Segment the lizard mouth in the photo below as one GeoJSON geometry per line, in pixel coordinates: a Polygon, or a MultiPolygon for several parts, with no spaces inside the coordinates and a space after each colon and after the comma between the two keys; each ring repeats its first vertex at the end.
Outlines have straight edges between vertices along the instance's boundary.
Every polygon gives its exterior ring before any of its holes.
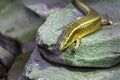
{"type": "Polygon", "coordinates": [[[64,42],[61,42],[59,45],[59,50],[64,50],[66,47],[64,42]]]}
{"type": "Polygon", "coordinates": [[[60,43],[59,50],[64,50],[64,46],[61,44],[60,43]]]}
{"type": "Polygon", "coordinates": [[[59,46],[59,50],[63,50],[67,48],[69,45],[69,44],[62,42],[61,42],[59,46]]]}

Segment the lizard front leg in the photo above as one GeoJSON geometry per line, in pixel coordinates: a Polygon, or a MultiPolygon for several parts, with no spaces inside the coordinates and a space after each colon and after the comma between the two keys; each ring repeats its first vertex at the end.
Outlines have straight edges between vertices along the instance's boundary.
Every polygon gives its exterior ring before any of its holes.
{"type": "Polygon", "coordinates": [[[71,52],[72,54],[76,53],[76,52],[79,48],[81,42],[79,38],[76,38],[75,41],[75,46],[73,50],[71,52]]]}

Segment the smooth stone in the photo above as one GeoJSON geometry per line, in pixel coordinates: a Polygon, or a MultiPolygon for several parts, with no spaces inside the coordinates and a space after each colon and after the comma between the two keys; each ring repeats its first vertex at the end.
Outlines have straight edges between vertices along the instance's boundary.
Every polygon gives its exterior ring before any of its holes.
{"type": "Polygon", "coordinates": [[[39,45],[47,45],[49,51],[47,53],[45,49],[43,52],[43,56],[48,60],[53,62],[71,66],[82,67],[110,67],[119,63],[120,61],[120,28],[119,19],[120,13],[119,8],[120,6],[118,2],[120,2],[119,0],[118,0],[115,2],[112,0],[108,1],[95,1],[95,3],[91,5],[91,3],[88,4],[92,6],[92,7],[102,15],[105,15],[107,12],[109,17],[113,22],[113,25],[111,25],[101,26],[101,28],[95,32],[82,38],[81,41],[80,47],[79,49],[75,54],[71,55],[71,51],[74,47],[75,45],[73,44],[68,48],[61,53],[62,52],[57,51],[56,46],[57,48],[57,42],[61,34],[66,26],[67,25],[79,17],[83,17],[83,14],[74,8],[73,5],[69,4],[67,7],[56,12],[47,17],[46,22],[39,28],[37,38],[36,40],[39,45]],[[51,54],[52,51],[55,54],[51,54]]]}
{"type": "Polygon", "coordinates": [[[115,67],[115,66],[112,68],[108,68],[104,69],[100,68],[74,68],[66,66],[51,63],[47,63],[49,62],[45,60],[40,56],[41,52],[37,47],[36,47],[31,56],[26,64],[25,69],[23,75],[24,73],[24,77],[18,78],[21,80],[30,80],[28,79],[33,80],[119,80],[120,78],[120,64],[115,67]]]}

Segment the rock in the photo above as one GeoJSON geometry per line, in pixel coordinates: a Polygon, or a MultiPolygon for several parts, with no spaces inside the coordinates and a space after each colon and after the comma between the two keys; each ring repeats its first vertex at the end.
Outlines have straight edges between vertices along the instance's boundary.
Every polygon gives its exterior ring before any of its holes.
{"type": "MultiPolygon", "coordinates": [[[[15,62],[13,64],[8,73],[8,79],[6,80],[19,80],[20,77],[22,77],[25,65],[30,55],[30,53],[25,53],[27,54],[23,54],[17,57],[16,58],[15,62]]],[[[22,78],[21,80],[23,80],[22,78]]]]}
{"type": "Polygon", "coordinates": [[[3,79],[4,80],[5,76],[7,70],[6,69],[3,65],[0,64],[0,79],[3,79]]]}
{"type": "Polygon", "coordinates": [[[45,1],[41,0],[33,0],[35,1],[31,0],[22,0],[26,8],[30,9],[32,11],[41,16],[46,17],[50,14],[60,9],[61,8],[65,7],[66,4],[72,0],[52,0],[54,1],[44,0],[45,1]]]}
{"type": "MultiPolygon", "coordinates": [[[[23,51],[22,52],[24,53],[16,57],[14,62],[10,69],[9,68],[8,74],[8,78],[7,76],[8,79],[6,80],[19,80],[19,77],[20,79],[23,75],[23,73],[25,65],[29,58],[32,52],[34,47],[35,47],[35,41],[29,40],[31,41],[28,41],[22,45],[22,49],[23,51]]],[[[21,80],[26,80],[22,78],[21,80]]]]}
{"type": "MultiPolygon", "coordinates": [[[[21,48],[20,43],[24,42],[30,39],[33,39],[35,36],[37,29],[42,23],[44,20],[44,19],[40,17],[31,11],[23,7],[23,4],[19,1],[21,0],[1,0],[0,5],[0,26],[1,24],[0,28],[0,80],[1,80],[1,77],[3,77],[5,73],[5,77],[6,75],[6,71],[7,73],[13,63],[15,58],[18,54],[22,53],[21,50],[21,48]]],[[[28,52],[30,48],[28,49],[22,51],[24,52],[28,52]]],[[[31,51],[33,48],[32,46],[32,48],[31,51]]]]}
{"type": "Polygon", "coordinates": [[[7,50],[0,46],[0,79],[1,80],[1,78],[4,78],[5,74],[6,74],[8,69],[9,69],[13,62],[15,58],[14,56],[10,54],[7,50]]]}
{"type": "Polygon", "coordinates": [[[112,68],[105,69],[99,68],[75,68],[67,66],[61,65],[54,63],[56,64],[52,63],[48,63],[50,62],[45,60],[40,56],[41,52],[40,49],[38,52],[38,47],[36,47],[31,56],[29,59],[29,60],[26,65],[24,73],[24,77],[25,77],[27,78],[23,80],[29,80],[27,79],[34,80],[120,80],[120,75],[119,77],[120,71],[120,64],[115,67],[115,66],[112,68]]]}
{"type": "Polygon", "coordinates": [[[29,10],[24,8],[22,4],[19,0],[2,0],[0,4],[1,8],[0,9],[0,32],[5,35],[7,35],[21,42],[23,42],[27,40],[33,39],[35,36],[37,29],[44,21],[44,19],[40,17],[35,15],[35,13],[33,13],[33,12],[29,10]]]}
{"type": "MultiPolygon", "coordinates": [[[[74,44],[71,45],[71,46],[61,53],[62,52],[57,51],[56,46],[57,48],[57,44],[56,44],[62,32],[66,25],[73,21],[77,18],[79,17],[83,17],[82,13],[77,10],[71,4],[69,5],[65,8],[54,13],[49,16],[44,24],[39,28],[38,33],[37,39],[36,39],[39,45],[43,45],[43,44],[47,45],[49,51],[47,53],[46,50],[42,51],[43,53],[44,58],[45,58],[48,60],[53,62],[71,66],[82,67],[110,67],[119,63],[120,61],[120,28],[119,19],[120,11],[118,11],[119,8],[117,7],[120,7],[118,2],[120,1],[118,0],[115,2],[113,2],[113,0],[108,1],[100,1],[102,2],[97,1],[96,0],[92,7],[96,10],[102,15],[105,15],[105,13],[108,13],[109,18],[113,21],[114,24],[113,25],[109,25],[103,26],[98,30],[95,32],[89,35],[88,35],[81,39],[81,42],[79,50],[74,55],[71,55],[71,51],[74,47],[74,44]],[[49,54],[52,52],[54,52],[54,54],[49,54]]],[[[91,4],[92,3],[88,4],[91,5],[91,4]]]]}
{"type": "Polygon", "coordinates": [[[22,53],[21,49],[21,45],[19,44],[20,43],[15,40],[11,38],[0,33],[0,61],[2,65],[4,65],[5,68],[9,69],[13,62],[16,56],[22,53]]]}
{"type": "Polygon", "coordinates": [[[0,52],[1,50],[0,55],[0,64],[4,65],[5,68],[9,68],[12,64],[15,58],[15,57],[8,52],[8,51],[1,47],[0,48],[0,52]]]}
{"type": "MultiPolygon", "coordinates": [[[[9,50],[9,53],[15,57],[16,56],[22,53],[21,46],[21,44],[16,40],[12,38],[7,36],[0,33],[0,46],[7,50],[8,52],[9,50]]],[[[4,52],[2,51],[0,51],[0,52],[4,52]]],[[[1,54],[0,53],[0,55],[1,55],[1,54]]]]}
{"type": "Polygon", "coordinates": [[[11,38],[0,33],[0,80],[2,76],[4,78],[6,75],[8,69],[10,68],[14,61],[16,56],[20,54],[21,54],[21,45],[19,44],[20,43],[15,40],[11,38]]]}

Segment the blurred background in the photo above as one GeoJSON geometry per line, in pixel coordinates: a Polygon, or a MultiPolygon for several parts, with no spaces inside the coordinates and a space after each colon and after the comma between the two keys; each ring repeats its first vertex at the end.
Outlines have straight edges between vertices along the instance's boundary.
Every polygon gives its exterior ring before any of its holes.
{"type": "Polygon", "coordinates": [[[70,0],[32,0],[0,0],[0,80],[6,80],[7,76],[8,78],[8,80],[18,80],[18,76],[19,78],[22,74],[22,73],[24,66],[36,44],[35,41],[37,30],[43,23],[46,19],[47,16],[55,11],[56,11],[66,6],[70,1],[70,0]]]}

